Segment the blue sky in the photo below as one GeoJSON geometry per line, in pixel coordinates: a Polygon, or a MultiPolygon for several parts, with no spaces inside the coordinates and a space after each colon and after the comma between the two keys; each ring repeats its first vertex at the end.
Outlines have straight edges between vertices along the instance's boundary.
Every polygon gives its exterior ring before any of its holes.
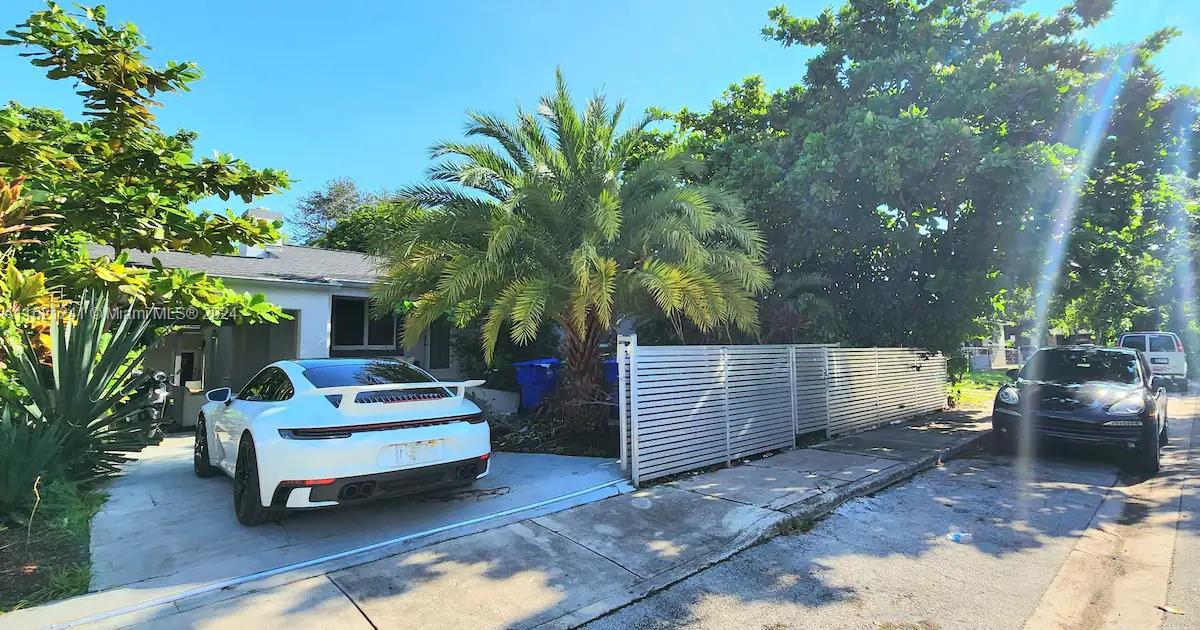
{"type": "MultiPolygon", "coordinates": [[[[769,8],[782,0],[668,0],[581,2],[538,0],[446,0],[438,2],[341,2],[110,0],[109,20],[136,22],[151,44],[155,61],[188,60],[198,63],[206,76],[187,94],[167,97],[158,121],[166,129],[188,128],[199,132],[198,150],[230,152],[255,166],[287,169],[296,181],[291,191],[265,198],[257,204],[288,212],[300,196],[334,177],[349,176],[370,190],[419,181],[428,163],[426,148],[435,141],[459,137],[467,108],[509,115],[518,103],[531,107],[552,85],[554,68],[561,65],[577,96],[601,89],[613,98],[622,98],[634,114],[650,106],[703,108],[729,84],[749,74],[761,74],[772,89],[790,86],[802,76],[807,52],[764,41],[759,33],[769,8]]],[[[1134,40],[1168,24],[1185,31],[1158,59],[1169,83],[1200,84],[1200,3],[1189,0],[1117,0],[1114,16],[1095,30],[1093,40],[1104,43],[1134,40]]],[[[81,106],[68,81],[51,82],[8,47],[0,48],[1,99],[59,108],[77,118],[81,106]]],[[[43,4],[33,0],[5,0],[0,7],[0,25],[6,30],[43,4]]],[[[831,2],[802,0],[787,3],[793,15],[814,15],[831,2]]],[[[1058,0],[1030,0],[1025,9],[1051,12],[1063,3],[1058,0]]],[[[217,211],[216,201],[200,205],[217,211]]]]}

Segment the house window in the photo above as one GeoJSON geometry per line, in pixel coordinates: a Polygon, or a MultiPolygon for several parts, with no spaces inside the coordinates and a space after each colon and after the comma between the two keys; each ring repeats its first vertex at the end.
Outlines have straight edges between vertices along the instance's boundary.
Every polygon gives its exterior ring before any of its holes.
{"type": "Polygon", "coordinates": [[[432,323],[429,329],[429,369],[450,369],[450,326],[446,319],[440,318],[432,323]]]}
{"type": "Polygon", "coordinates": [[[382,318],[372,319],[368,302],[366,298],[334,297],[332,301],[332,339],[334,349],[395,349],[395,318],[390,314],[382,318]]]}
{"type": "Polygon", "coordinates": [[[367,326],[368,345],[375,346],[386,345],[384,346],[394,347],[396,342],[396,335],[395,318],[390,314],[378,319],[369,318],[367,326]]]}

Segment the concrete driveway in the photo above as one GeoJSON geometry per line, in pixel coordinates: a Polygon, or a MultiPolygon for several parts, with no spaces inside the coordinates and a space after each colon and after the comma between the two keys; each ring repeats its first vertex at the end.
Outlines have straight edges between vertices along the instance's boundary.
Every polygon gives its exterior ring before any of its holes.
{"type": "MultiPolygon", "coordinates": [[[[420,497],[378,501],[354,507],[291,513],[279,522],[251,528],[238,525],[232,509],[232,482],[226,477],[199,479],[192,472],[192,437],[168,437],[162,444],[145,450],[108,489],[111,497],[92,523],[93,590],[138,589],[150,598],[314,559],[405,536],[415,537],[403,544],[411,549],[466,533],[529,517],[528,513],[515,514],[511,520],[487,517],[510,512],[623,479],[618,463],[609,459],[495,452],[491,474],[469,489],[420,497]]],[[[616,494],[615,484],[542,506],[547,510],[560,509],[616,494]]],[[[133,593],[126,601],[141,599],[133,593]]]]}

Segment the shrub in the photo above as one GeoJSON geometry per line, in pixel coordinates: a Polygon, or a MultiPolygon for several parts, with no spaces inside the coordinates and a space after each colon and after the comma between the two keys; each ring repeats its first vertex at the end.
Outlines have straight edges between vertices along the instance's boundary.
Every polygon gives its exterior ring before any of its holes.
{"type": "Polygon", "coordinates": [[[147,397],[138,394],[152,376],[137,370],[146,347],[143,342],[150,323],[149,318],[134,318],[129,311],[109,321],[109,301],[104,294],[86,293],[75,305],[70,317],[57,317],[50,323],[51,353],[49,366],[40,363],[35,344],[27,337],[19,344],[7,339],[2,340],[12,365],[17,381],[27,393],[22,397],[0,388],[7,404],[28,413],[30,419],[25,424],[33,436],[23,435],[24,429],[15,429],[14,438],[44,445],[59,444],[58,458],[68,479],[76,480],[115,473],[126,459],[124,453],[136,452],[146,445],[146,438],[151,428],[147,397]]]}
{"type": "Polygon", "coordinates": [[[33,486],[38,476],[54,475],[65,432],[59,427],[37,425],[21,410],[6,406],[0,412],[0,521],[7,517],[16,517],[15,511],[33,501],[33,486]]]}

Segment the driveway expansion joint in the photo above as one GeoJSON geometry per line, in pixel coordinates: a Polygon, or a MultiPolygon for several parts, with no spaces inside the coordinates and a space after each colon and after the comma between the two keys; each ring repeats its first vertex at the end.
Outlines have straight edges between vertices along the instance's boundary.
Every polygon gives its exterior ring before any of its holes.
{"type": "Polygon", "coordinates": [[[646,576],[641,575],[634,571],[615,559],[583,544],[566,534],[537,521],[536,519],[531,519],[525,522],[539,528],[543,529],[552,534],[558,536],[591,553],[610,562],[624,570],[636,578],[641,579],[646,579],[646,576]]]}

